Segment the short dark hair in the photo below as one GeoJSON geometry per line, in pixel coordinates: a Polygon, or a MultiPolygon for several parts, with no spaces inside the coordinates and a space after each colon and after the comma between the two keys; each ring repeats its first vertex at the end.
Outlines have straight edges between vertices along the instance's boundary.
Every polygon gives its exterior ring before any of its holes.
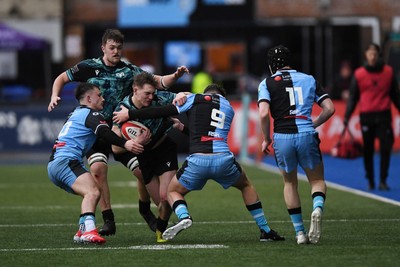
{"type": "Polygon", "coordinates": [[[157,87],[157,83],[154,77],[154,75],[145,71],[143,71],[135,76],[134,79],[134,85],[139,87],[143,87],[145,84],[149,84],[155,87],[157,87]]]}
{"type": "Polygon", "coordinates": [[[381,50],[379,45],[375,43],[371,43],[369,44],[368,44],[365,50],[366,51],[370,49],[375,49],[379,54],[381,50]]]}
{"type": "Polygon", "coordinates": [[[89,83],[80,83],[75,90],[75,98],[79,101],[83,98],[86,93],[97,88],[97,86],[93,84],[89,83]]]}
{"type": "Polygon", "coordinates": [[[272,72],[274,73],[278,70],[286,66],[290,66],[290,50],[286,47],[282,45],[279,45],[269,49],[267,56],[268,64],[271,69],[272,72]]]}
{"type": "Polygon", "coordinates": [[[106,29],[102,37],[102,45],[105,45],[107,42],[107,40],[112,40],[118,43],[124,44],[124,35],[117,29],[106,29]]]}
{"type": "Polygon", "coordinates": [[[221,85],[214,83],[209,85],[204,89],[204,94],[219,94],[223,96],[224,98],[226,95],[226,91],[221,85]]]}

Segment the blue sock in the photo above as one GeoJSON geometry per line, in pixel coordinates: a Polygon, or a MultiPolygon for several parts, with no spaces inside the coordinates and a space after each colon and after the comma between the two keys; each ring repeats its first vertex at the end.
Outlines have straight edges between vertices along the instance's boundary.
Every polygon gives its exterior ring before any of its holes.
{"type": "Polygon", "coordinates": [[[261,202],[259,201],[251,205],[247,205],[246,207],[254,219],[259,228],[263,230],[267,233],[269,233],[271,230],[269,226],[268,225],[267,220],[263,211],[261,202]]]}
{"type": "Polygon", "coordinates": [[[316,192],[312,194],[313,206],[313,210],[314,210],[319,207],[322,211],[324,209],[325,195],[324,193],[320,192],[316,192]]]}
{"type": "Polygon", "coordinates": [[[95,214],[93,213],[87,213],[83,214],[83,215],[85,231],[87,231],[89,232],[95,229],[96,229],[95,214]]]}
{"type": "Polygon", "coordinates": [[[82,233],[85,232],[84,216],[85,215],[80,215],[79,222],[79,231],[80,229],[82,233]]]}
{"type": "Polygon", "coordinates": [[[301,206],[300,208],[288,209],[289,214],[295,230],[296,234],[300,231],[303,231],[305,234],[305,229],[302,217],[301,206]]]}
{"type": "Polygon", "coordinates": [[[188,217],[190,217],[187,206],[187,203],[183,200],[178,200],[173,203],[173,207],[172,207],[179,220],[188,217]]]}

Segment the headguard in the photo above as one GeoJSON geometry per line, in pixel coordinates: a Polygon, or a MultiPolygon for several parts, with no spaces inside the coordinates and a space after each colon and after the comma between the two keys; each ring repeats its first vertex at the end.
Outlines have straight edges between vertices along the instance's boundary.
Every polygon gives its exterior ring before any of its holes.
{"type": "Polygon", "coordinates": [[[271,72],[274,73],[278,70],[286,66],[290,66],[290,53],[289,49],[282,45],[278,45],[278,46],[271,48],[268,52],[268,64],[271,72]]]}

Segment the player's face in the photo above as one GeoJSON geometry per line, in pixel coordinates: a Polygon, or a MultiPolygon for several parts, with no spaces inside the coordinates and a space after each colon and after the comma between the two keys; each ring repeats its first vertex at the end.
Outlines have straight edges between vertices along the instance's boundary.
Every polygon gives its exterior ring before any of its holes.
{"type": "Polygon", "coordinates": [[[155,87],[149,84],[145,84],[143,87],[139,87],[135,86],[134,89],[134,95],[136,100],[137,100],[135,104],[138,108],[150,106],[152,101],[154,97],[155,91],[155,87]]]}
{"type": "Polygon", "coordinates": [[[104,99],[99,89],[97,88],[94,90],[90,91],[90,92],[88,95],[88,100],[90,107],[91,108],[95,110],[102,110],[104,105],[104,99]]]}
{"type": "Polygon", "coordinates": [[[108,66],[114,66],[118,64],[121,60],[122,52],[123,45],[113,40],[109,39],[110,40],[107,40],[106,44],[102,46],[102,50],[104,54],[103,59],[104,63],[108,66]]]}

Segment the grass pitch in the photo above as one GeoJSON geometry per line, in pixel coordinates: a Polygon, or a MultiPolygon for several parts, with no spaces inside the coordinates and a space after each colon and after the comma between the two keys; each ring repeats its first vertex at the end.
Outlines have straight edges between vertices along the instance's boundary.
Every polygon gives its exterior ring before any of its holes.
{"type": "MultiPolygon", "coordinates": [[[[300,246],[296,244],[294,233],[283,199],[283,183],[279,175],[265,171],[253,166],[243,166],[253,182],[258,192],[271,228],[287,238],[284,242],[258,242],[259,231],[243,203],[240,192],[233,188],[225,191],[211,180],[202,191],[191,192],[186,199],[194,222],[191,228],[179,234],[174,240],[162,245],[155,243],[155,234],[151,232],[139,214],[137,204],[138,200],[134,177],[121,165],[115,163],[110,165],[109,178],[113,207],[117,223],[117,235],[107,238],[107,243],[101,246],[73,244],[72,238],[77,229],[81,201],[80,197],[69,194],[56,187],[49,181],[45,164],[5,166],[0,166],[0,238],[0,266],[188,266],[341,266],[397,266],[400,248],[400,207],[335,189],[328,188],[326,207],[323,218],[323,230],[320,244],[300,246]]],[[[303,216],[307,229],[310,223],[311,203],[309,184],[300,180],[299,188],[302,199],[303,216]]],[[[96,214],[98,226],[102,224],[101,214],[98,210],[96,214]]],[[[177,221],[175,214],[171,216],[170,224],[177,221]]]]}

